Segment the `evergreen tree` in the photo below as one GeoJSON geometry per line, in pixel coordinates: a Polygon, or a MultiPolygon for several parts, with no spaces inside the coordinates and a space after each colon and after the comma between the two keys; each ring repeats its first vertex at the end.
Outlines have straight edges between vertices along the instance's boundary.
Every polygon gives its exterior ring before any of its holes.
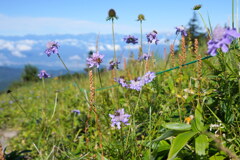
{"type": "Polygon", "coordinates": [[[24,70],[21,76],[23,81],[25,82],[30,81],[35,81],[39,79],[37,75],[38,74],[38,70],[37,67],[34,66],[29,64],[24,66],[24,70]]]}

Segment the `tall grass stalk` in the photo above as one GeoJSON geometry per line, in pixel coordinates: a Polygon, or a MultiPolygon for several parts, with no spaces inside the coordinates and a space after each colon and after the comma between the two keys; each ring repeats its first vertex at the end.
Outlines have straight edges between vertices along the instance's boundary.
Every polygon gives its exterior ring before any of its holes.
{"type": "Polygon", "coordinates": [[[232,0],[232,28],[234,28],[234,0],[232,0]]]}
{"type": "Polygon", "coordinates": [[[54,107],[53,112],[51,118],[52,119],[54,117],[56,110],[58,99],[58,92],[57,90],[55,96],[54,107]]]}

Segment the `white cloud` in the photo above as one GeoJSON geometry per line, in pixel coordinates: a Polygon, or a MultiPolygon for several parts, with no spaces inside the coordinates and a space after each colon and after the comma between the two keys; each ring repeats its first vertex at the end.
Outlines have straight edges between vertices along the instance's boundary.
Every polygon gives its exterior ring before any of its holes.
{"type": "Polygon", "coordinates": [[[76,55],[69,57],[69,60],[81,60],[82,59],[79,55],[76,55]]]}
{"type": "Polygon", "coordinates": [[[123,47],[126,49],[133,49],[131,50],[139,49],[139,45],[133,45],[129,44],[123,47]]]}
{"type": "MultiPolygon", "coordinates": [[[[114,49],[113,45],[108,44],[104,45],[106,46],[107,50],[112,50],[110,51],[114,50],[114,49]]],[[[115,47],[116,51],[121,50],[121,49],[120,45],[115,45],[115,47]]]]}
{"type": "Polygon", "coordinates": [[[32,50],[32,47],[36,42],[32,40],[25,40],[13,41],[9,41],[0,39],[0,50],[7,49],[5,50],[9,50],[12,55],[20,58],[26,57],[27,56],[23,54],[22,51],[28,51],[32,50]]]}

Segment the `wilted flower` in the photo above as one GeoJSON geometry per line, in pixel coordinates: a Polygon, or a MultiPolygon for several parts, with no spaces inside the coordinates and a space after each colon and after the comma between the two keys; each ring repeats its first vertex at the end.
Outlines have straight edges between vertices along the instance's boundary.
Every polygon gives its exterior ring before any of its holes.
{"type": "Polygon", "coordinates": [[[198,10],[203,6],[199,4],[200,5],[195,5],[193,8],[193,10],[198,10]]]}
{"type": "Polygon", "coordinates": [[[99,54],[99,52],[95,53],[93,53],[90,58],[87,58],[87,63],[89,66],[89,68],[91,68],[95,66],[98,68],[99,68],[99,66],[102,62],[102,60],[104,56],[104,55],[99,54]]]}
{"type": "Polygon", "coordinates": [[[109,65],[110,63],[110,65],[108,69],[109,70],[113,70],[114,68],[119,69],[118,66],[118,65],[121,63],[117,61],[113,62],[115,61],[110,61],[109,65]]]}
{"type": "Polygon", "coordinates": [[[54,53],[58,54],[58,49],[59,47],[58,42],[50,41],[52,42],[48,42],[46,46],[47,48],[45,51],[45,52],[49,58],[50,54],[51,56],[51,52],[52,53],[56,54],[54,53]]]}
{"type": "Polygon", "coordinates": [[[142,79],[144,83],[145,84],[150,83],[156,76],[157,75],[153,72],[150,72],[150,71],[146,73],[142,78],[142,79]]]}
{"type": "Polygon", "coordinates": [[[136,38],[133,36],[130,35],[125,37],[124,38],[123,40],[128,44],[131,43],[133,44],[137,44],[138,42],[138,38],[136,38]]]}
{"type": "Polygon", "coordinates": [[[184,121],[185,122],[188,124],[190,124],[191,120],[193,120],[194,116],[193,115],[189,115],[191,116],[185,118],[184,121]]]}
{"type": "Polygon", "coordinates": [[[224,28],[223,28],[219,26],[216,26],[213,32],[212,39],[208,41],[208,54],[210,54],[212,56],[216,56],[217,52],[217,49],[220,48],[224,53],[228,52],[229,48],[228,48],[230,44],[231,44],[233,40],[240,37],[240,34],[238,33],[237,33],[236,29],[224,28]]]}
{"type": "Polygon", "coordinates": [[[122,108],[123,109],[119,109],[114,113],[116,114],[111,115],[113,114],[109,114],[109,115],[112,119],[111,120],[112,124],[110,125],[113,127],[117,126],[118,129],[122,128],[121,127],[121,122],[125,125],[131,125],[128,123],[129,119],[128,118],[132,115],[126,114],[124,114],[124,109],[122,108]]]}
{"type": "Polygon", "coordinates": [[[149,43],[152,43],[154,40],[156,45],[158,44],[156,43],[160,40],[157,39],[157,31],[154,30],[148,34],[147,35],[147,39],[149,43]]]}
{"type": "Polygon", "coordinates": [[[75,109],[70,112],[77,114],[78,116],[80,113],[80,111],[75,109]]]}
{"type": "Polygon", "coordinates": [[[146,60],[147,60],[152,56],[150,54],[146,54],[144,53],[140,58],[139,56],[139,61],[146,60]]]}
{"type": "Polygon", "coordinates": [[[120,78],[114,80],[117,82],[123,87],[128,88],[129,86],[126,82],[126,81],[123,76],[120,76],[120,78]]]}
{"type": "Polygon", "coordinates": [[[139,14],[138,17],[137,21],[144,21],[145,20],[145,16],[143,14],[139,14]]]}
{"type": "Polygon", "coordinates": [[[108,12],[108,17],[106,19],[107,21],[110,20],[118,19],[118,15],[117,17],[116,13],[114,9],[110,9],[108,12]]]}
{"type": "Polygon", "coordinates": [[[129,88],[132,89],[139,91],[141,90],[144,85],[144,82],[142,78],[140,77],[136,78],[134,80],[130,80],[129,88]]]}
{"type": "Polygon", "coordinates": [[[49,78],[51,76],[44,70],[42,70],[38,75],[38,76],[40,79],[45,78],[49,78]]]}
{"type": "Polygon", "coordinates": [[[182,25],[175,28],[178,30],[176,30],[176,34],[181,33],[181,35],[186,37],[187,35],[187,33],[184,27],[182,25]]]}

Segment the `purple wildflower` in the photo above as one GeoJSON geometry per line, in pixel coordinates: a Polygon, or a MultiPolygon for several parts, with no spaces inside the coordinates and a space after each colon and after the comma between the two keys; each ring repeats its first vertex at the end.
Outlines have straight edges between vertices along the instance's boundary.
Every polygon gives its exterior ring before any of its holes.
{"type": "Polygon", "coordinates": [[[130,80],[131,83],[129,84],[129,88],[132,89],[139,91],[143,88],[141,87],[144,86],[144,82],[141,77],[137,77],[139,78],[135,78],[134,80],[130,80]]]}
{"type": "Polygon", "coordinates": [[[128,35],[130,36],[127,36],[123,39],[127,44],[132,43],[133,44],[137,44],[138,42],[138,38],[133,37],[135,36],[128,35]]]}
{"type": "Polygon", "coordinates": [[[217,49],[220,48],[224,53],[228,52],[229,48],[228,48],[230,44],[231,44],[233,40],[240,37],[240,34],[235,30],[237,29],[224,28],[217,26],[215,28],[213,32],[212,39],[208,41],[208,54],[210,54],[212,56],[216,56],[217,54],[217,49]]]}
{"type": "Polygon", "coordinates": [[[124,109],[122,108],[123,109],[118,109],[115,113],[114,115],[110,114],[108,115],[112,118],[111,120],[112,124],[110,125],[113,127],[115,127],[115,124],[119,130],[121,127],[121,122],[125,125],[131,125],[128,123],[129,119],[128,118],[132,115],[126,114],[124,114],[124,109]]]}
{"type": "Polygon", "coordinates": [[[91,68],[95,66],[98,68],[99,68],[99,66],[102,62],[102,60],[104,56],[104,55],[99,54],[99,52],[95,53],[94,52],[90,58],[87,58],[87,64],[89,64],[89,68],[91,68]]]}
{"type": "Polygon", "coordinates": [[[150,71],[146,73],[142,78],[142,79],[144,82],[144,84],[150,83],[156,76],[157,75],[153,72],[150,72],[150,71]]]}
{"type": "Polygon", "coordinates": [[[120,78],[114,80],[117,82],[123,87],[128,88],[129,87],[127,83],[126,82],[126,81],[122,75],[120,78]]]}
{"type": "Polygon", "coordinates": [[[51,76],[44,70],[42,70],[38,75],[38,76],[40,79],[45,78],[49,78],[51,76]]]}
{"type": "Polygon", "coordinates": [[[56,54],[54,53],[58,54],[58,49],[59,47],[58,42],[50,41],[52,42],[48,42],[46,46],[48,48],[45,50],[45,54],[46,53],[48,57],[52,54],[50,53],[56,54]]]}
{"type": "Polygon", "coordinates": [[[139,61],[146,60],[150,59],[151,55],[150,54],[146,54],[144,53],[140,58],[139,56],[139,61]]]}
{"type": "Polygon", "coordinates": [[[181,35],[186,37],[187,35],[187,33],[184,27],[183,26],[183,25],[176,27],[177,31],[176,29],[176,34],[181,33],[181,35]]]}
{"type": "Polygon", "coordinates": [[[78,115],[80,114],[80,111],[75,109],[70,112],[75,113],[78,115]]]}
{"type": "Polygon", "coordinates": [[[114,68],[119,69],[118,66],[118,65],[121,63],[117,61],[113,62],[115,61],[110,61],[109,65],[110,63],[110,65],[108,69],[109,70],[113,70],[114,68]]]}
{"type": "Polygon", "coordinates": [[[160,40],[157,39],[157,31],[154,30],[148,34],[147,33],[147,37],[148,43],[153,43],[154,40],[156,45],[158,44],[156,43],[160,40]]]}

